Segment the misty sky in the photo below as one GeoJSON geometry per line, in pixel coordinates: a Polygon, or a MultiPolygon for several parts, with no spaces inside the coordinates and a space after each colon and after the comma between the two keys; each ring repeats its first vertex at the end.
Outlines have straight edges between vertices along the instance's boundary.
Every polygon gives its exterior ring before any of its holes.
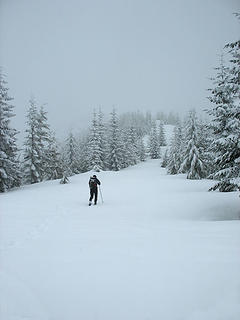
{"type": "Polygon", "coordinates": [[[71,128],[85,126],[94,107],[102,106],[103,112],[108,113],[114,104],[119,112],[136,110],[165,111],[175,110],[181,113],[193,107],[200,110],[208,105],[206,90],[212,83],[207,79],[213,75],[213,68],[218,65],[218,55],[227,42],[237,40],[240,34],[240,25],[238,20],[233,16],[232,12],[240,12],[240,0],[165,0],[117,0],[86,1],[76,0],[0,0],[0,63],[7,78],[11,94],[14,98],[15,111],[17,115],[15,122],[18,129],[25,130],[25,116],[30,96],[34,95],[39,104],[46,104],[46,108],[49,113],[49,123],[60,133],[71,128]]]}

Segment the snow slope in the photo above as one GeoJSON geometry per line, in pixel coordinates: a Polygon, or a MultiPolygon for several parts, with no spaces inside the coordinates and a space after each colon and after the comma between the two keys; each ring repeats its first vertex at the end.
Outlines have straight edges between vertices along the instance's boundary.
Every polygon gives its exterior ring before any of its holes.
{"type": "Polygon", "coordinates": [[[184,175],[168,176],[160,166],[158,160],[152,160],[118,172],[101,172],[98,176],[102,183],[104,203],[97,206],[87,207],[89,173],[73,176],[69,185],[60,185],[58,181],[47,182],[22,188],[5,194],[0,194],[0,210],[1,214],[0,227],[1,234],[0,243],[0,318],[4,320],[119,320],[236,320],[240,320],[240,224],[239,220],[240,210],[238,193],[222,193],[206,192],[213,182],[207,180],[199,181],[186,180],[184,175]]]}

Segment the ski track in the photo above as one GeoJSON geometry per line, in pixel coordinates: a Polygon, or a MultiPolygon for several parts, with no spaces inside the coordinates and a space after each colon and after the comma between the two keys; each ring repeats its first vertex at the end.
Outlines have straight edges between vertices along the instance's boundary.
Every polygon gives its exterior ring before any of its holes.
{"type": "Polygon", "coordinates": [[[73,176],[69,185],[60,185],[58,181],[47,182],[31,186],[27,186],[0,196],[1,224],[0,252],[1,256],[0,281],[0,314],[2,320],[80,320],[121,320],[159,320],[240,320],[240,280],[239,276],[240,260],[240,246],[239,199],[237,193],[206,192],[213,182],[208,180],[196,181],[186,180],[184,175],[168,176],[155,159],[118,172],[102,172],[97,175],[102,183],[103,205],[99,193],[99,205],[88,207],[88,180],[90,173],[73,176]]]}

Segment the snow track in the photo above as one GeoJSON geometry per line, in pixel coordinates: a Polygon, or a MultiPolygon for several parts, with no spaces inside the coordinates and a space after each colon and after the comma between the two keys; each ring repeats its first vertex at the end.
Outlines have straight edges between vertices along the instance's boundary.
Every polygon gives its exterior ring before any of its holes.
{"type": "Polygon", "coordinates": [[[167,176],[157,161],[149,161],[119,172],[103,172],[98,174],[102,184],[104,205],[99,196],[99,206],[88,207],[88,183],[89,173],[72,177],[69,185],[61,185],[56,181],[38,184],[0,195],[1,224],[0,253],[1,264],[0,275],[0,318],[4,320],[80,320],[128,320],[160,320],[240,320],[239,294],[240,244],[239,199],[237,193],[222,194],[206,192],[211,185],[212,181],[188,181],[183,175],[175,176],[167,176]]]}

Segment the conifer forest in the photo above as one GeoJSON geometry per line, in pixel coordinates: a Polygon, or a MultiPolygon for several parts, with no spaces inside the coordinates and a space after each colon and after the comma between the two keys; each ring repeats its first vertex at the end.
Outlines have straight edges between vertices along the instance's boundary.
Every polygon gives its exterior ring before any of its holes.
{"type": "Polygon", "coordinates": [[[111,114],[106,117],[100,108],[92,111],[92,120],[89,126],[89,130],[77,136],[71,131],[63,142],[58,140],[48,121],[48,115],[45,109],[36,102],[34,98],[30,99],[27,113],[24,145],[20,147],[17,143],[17,130],[12,127],[11,120],[14,115],[14,100],[9,95],[6,77],[2,70],[0,76],[0,133],[1,137],[0,152],[0,191],[4,192],[25,184],[31,184],[47,180],[59,179],[63,181],[75,174],[93,170],[110,170],[117,171],[145,160],[148,157],[161,161],[162,167],[166,167],[169,174],[187,173],[187,179],[211,179],[215,181],[211,190],[218,190],[224,192],[237,190],[240,185],[240,60],[240,41],[226,44],[224,51],[212,75],[212,87],[208,89],[211,108],[203,111],[199,116],[194,109],[190,110],[187,115],[182,116],[172,113],[167,114],[161,111],[153,115],[149,112],[133,112],[118,114],[117,109],[113,108],[111,114]],[[161,155],[161,147],[166,145],[164,130],[166,124],[174,125],[174,132],[170,147],[161,155]]]}

